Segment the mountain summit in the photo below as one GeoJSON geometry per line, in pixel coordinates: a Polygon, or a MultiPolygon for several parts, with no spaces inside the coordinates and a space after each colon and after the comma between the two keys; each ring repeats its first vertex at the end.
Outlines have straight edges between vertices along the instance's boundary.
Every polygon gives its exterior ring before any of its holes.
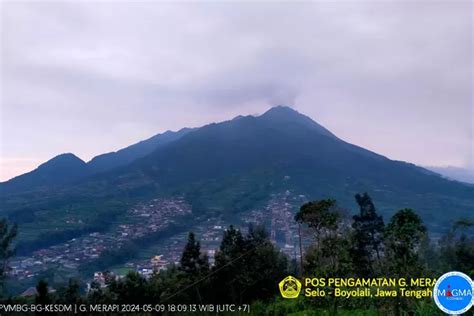
{"type": "Polygon", "coordinates": [[[0,190],[1,193],[28,191],[42,186],[59,185],[67,183],[72,179],[78,179],[83,175],[86,168],[86,163],[72,153],[65,153],[57,156],[42,164],[34,170],[25,174],[16,177],[6,182],[1,183],[0,190]]]}
{"type": "MultiPolygon", "coordinates": [[[[433,173],[409,163],[391,160],[383,156],[341,140],[325,128],[308,117],[286,106],[277,106],[258,116],[245,116],[219,123],[213,123],[191,131],[187,130],[170,135],[166,133],[160,136],[105,156],[107,163],[103,164],[100,172],[87,174],[88,167],[79,161],[70,164],[71,168],[57,178],[58,171],[39,167],[37,172],[25,175],[28,180],[24,186],[14,186],[15,191],[9,191],[20,195],[33,188],[26,185],[42,183],[41,203],[47,203],[48,199],[54,200],[58,194],[57,184],[62,183],[60,195],[65,204],[70,196],[79,201],[92,201],[96,196],[105,201],[109,197],[114,201],[125,197],[135,200],[166,195],[181,195],[201,213],[211,212],[225,214],[233,214],[253,208],[268,200],[273,193],[290,191],[312,200],[331,197],[337,199],[342,207],[350,207],[353,203],[353,195],[359,192],[369,192],[378,203],[381,214],[388,216],[400,208],[409,207],[415,208],[429,226],[440,230],[436,225],[471,215],[474,208],[474,187],[445,179],[433,173]],[[76,177],[74,183],[64,181],[69,176],[76,177]],[[85,176],[78,177],[76,173],[84,170],[85,176]]],[[[4,200],[10,210],[20,200],[13,196],[4,200]]],[[[0,185],[2,190],[11,185],[10,181],[0,185]]]]}
{"type": "Polygon", "coordinates": [[[195,129],[184,128],[176,132],[170,131],[155,135],[147,139],[114,152],[107,153],[96,156],[86,163],[72,153],[67,153],[59,155],[42,164],[38,168],[31,172],[16,177],[6,182],[0,183],[0,193],[5,194],[11,194],[38,189],[44,187],[74,183],[82,179],[87,178],[99,173],[108,171],[112,169],[124,166],[140,158],[144,157],[162,146],[177,140],[195,129]]]}
{"type": "Polygon", "coordinates": [[[328,130],[307,116],[302,114],[290,107],[282,105],[277,106],[273,107],[266,112],[260,116],[260,119],[268,121],[271,123],[280,124],[295,124],[298,126],[312,129],[326,136],[335,138],[337,137],[328,130]]]}

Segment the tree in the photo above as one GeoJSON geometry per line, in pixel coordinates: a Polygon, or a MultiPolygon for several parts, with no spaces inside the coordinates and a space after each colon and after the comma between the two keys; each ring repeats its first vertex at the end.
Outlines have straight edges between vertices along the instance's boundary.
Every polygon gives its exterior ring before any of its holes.
{"type": "Polygon", "coordinates": [[[188,235],[188,240],[186,244],[181,257],[179,269],[185,273],[191,276],[195,277],[200,275],[209,271],[209,264],[207,255],[201,254],[199,241],[196,241],[194,233],[190,232],[188,235]]]}
{"type": "MultiPolygon", "coordinates": [[[[385,230],[385,255],[384,270],[387,276],[396,277],[409,277],[414,278],[424,276],[422,263],[420,262],[418,254],[419,248],[426,234],[426,229],[418,215],[411,209],[402,209],[393,215],[385,230]]],[[[396,296],[394,303],[392,305],[395,315],[400,315],[402,309],[410,309],[408,305],[413,305],[413,302],[406,298],[396,296]]]]}
{"type": "Polygon", "coordinates": [[[317,243],[319,245],[321,237],[325,232],[337,230],[338,226],[338,222],[340,218],[339,214],[335,211],[336,205],[336,201],[332,199],[326,199],[317,201],[309,202],[301,206],[299,212],[295,216],[295,221],[301,224],[305,224],[313,230],[317,243]]]}
{"type": "Polygon", "coordinates": [[[223,238],[218,251],[215,256],[215,264],[213,270],[214,274],[212,282],[214,288],[216,288],[215,296],[218,302],[229,302],[240,303],[240,294],[245,283],[245,279],[249,278],[245,275],[241,274],[244,270],[245,264],[243,260],[247,250],[243,236],[240,230],[236,229],[231,225],[228,229],[224,231],[223,238]]]}
{"type": "Polygon", "coordinates": [[[246,285],[246,289],[242,294],[242,302],[248,302],[251,300],[260,299],[265,300],[271,298],[275,295],[278,284],[283,278],[287,276],[288,270],[288,258],[279,251],[271,242],[269,238],[268,233],[263,226],[257,226],[249,225],[248,234],[244,237],[245,246],[248,251],[254,251],[244,260],[245,266],[245,271],[249,273],[248,278],[249,282],[246,285]]]}
{"type": "Polygon", "coordinates": [[[359,214],[353,216],[353,220],[352,229],[353,227],[351,253],[354,260],[354,266],[358,275],[362,277],[366,277],[379,275],[381,272],[381,263],[384,228],[384,223],[382,217],[377,214],[375,207],[370,197],[366,192],[363,195],[357,194],[355,198],[360,208],[359,214]]]}
{"type": "Polygon", "coordinates": [[[112,297],[107,289],[103,289],[100,283],[96,281],[92,281],[94,282],[91,282],[89,290],[86,297],[88,303],[91,304],[102,304],[111,303],[113,298],[112,297]]]}
{"type": "Polygon", "coordinates": [[[316,242],[308,248],[304,266],[306,271],[323,275],[328,277],[336,275],[340,276],[345,275],[351,270],[351,260],[349,250],[350,240],[346,229],[342,223],[342,215],[337,211],[336,200],[320,200],[322,201],[311,202],[303,205],[300,209],[295,218],[302,223],[307,224],[309,228],[313,230],[316,242]]]}
{"type": "Polygon", "coordinates": [[[243,236],[241,231],[231,226],[225,232],[219,250],[216,254],[215,259],[215,264],[213,271],[212,287],[215,295],[215,302],[230,303],[230,302],[238,304],[245,302],[250,302],[259,299],[265,300],[274,296],[278,288],[277,283],[286,275],[288,265],[287,258],[277,250],[269,240],[267,232],[260,226],[256,227],[250,226],[247,235],[243,236]]]}
{"type": "Polygon", "coordinates": [[[117,300],[119,302],[135,304],[139,304],[150,303],[147,300],[147,287],[148,283],[146,279],[136,272],[129,272],[123,280],[117,281],[111,281],[109,285],[110,291],[117,300]]]}
{"type": "Polygon", "coordinates": [[[440,269],[441,265],[442,265],[440,255],[439,248],[437,248],[434,242],[430,238],[429,234],[425,234],[420,242],[420,246],[418,252],[419,258],[424,270],[427,277],[431,277],[435,278],[435,277],[440,275],[444,271],[449,271],[453,269],[440,269]]]}
{"type": "MultiPolygon", "coordinates": [[[[314,236],[316,243],[311,246],[309,250],[311,253],[307,258],[311,257],[311,263],[307,259],[305,266],[311,269],[322,264],[321,260],[324,259],[321,252],[324,241],[335,243],[339,243],[338,236],[342,234],[337,230],[341,228],[341,214],[337,211],[336,200],[331,199],[309,202],[301,206],[299,212],[295,215],[295,219],[298,223],[307,225],[312,232],[314,236]]],[[[333,262],[334,258],[330,260],[333,262]]]]}
{"type": "Polygon", "coordinates": [[[243,236],[240,230],[236,229],[231,225],[228,229],[224,231],[223,238],[218,251],[215,257],[216,266],[219,265],[223,265],[227,263],[241,255],[245,250],[245,244],[243,236]]]}
{"type": "Polygon", "coordinates": [[[59,297],[58,303],[63,304],[76,304],[80,302],[81,302],[80,287],[78,281],[74,279],[69,279],[67,286],[64,286],[58,289],[57,294],[58,299],[59,297]]]}
{"type": "MultiPolygon", "coordinates": [[[[296,214],[295,219],[298,223],[306,224],[313,232],[316,242],[308,248],[304,261],[304,271],[313,275],[328,277],[339,277],[348,276],[353,270],[352,263],[352,259],[350,255],[350,240],[346,225],[343,225],[343,218],[337,207],[336,201],[332,199],[326,199],[307,203],[301,206],[300,211],[296,214]]],[[[332,304],[333,313],[337,315],[337,297],[330,298],[332,299],[320,298],[317,299],[318,304],[329,304],[329,299],[332,304]]]]}
{"type": "Polygon", "coordinates": [[[474,235],[471,233],[474,228],[474,222],[464,220],[460,220],[455,223],[448,233],[447,233],[439,240],[440,252],[440,256],[439,260],[441,263],[441,270],[445,271],[450,270],[462,271],[463,272],[474,276],[474,235]]]}
{"type": "MultiPolygon", "coordinates": [[[[171,299],[175,302],[183,303],[184,302],[193,303],[197,302],[201,303],[205,303],[209,286],[209,279],[206,277],[210,272],[208,256],[201,252],[200,243],[196,239],[194,233],[190,232],[188,235],[188,239],[183,251],[178,268],[173,270],[173,273],[168,273],[167,276],[168,280],[172,280],[172,288],[164,290],[162,294],[167,303],[171,299]]],[[[165,283],[170,283],[165,281],[166,282],[153,282],[153,287],[165,283]]]]}
{"type": "Polygon", "coordinates": [[[461,233],[461,234],[455,245],[455,252],[456,264],[454,268],[460,271],[464,271],[472,276],[474,275],[474,237],[470,236],[469,238],[465,233],[461,233]]]}
{"type": "Polygon", "coordinates": [[[14,248],[12,247],[12,243],[14,239],[17,235],[17,225],[12,225],[8,223],[6,219],[1,219],[0,222],[0,294],[3,294],[4,291],[6,274],[9,268],[8,266],[9,260],[14,254],[14,248]]]}
{"type": "MultiPolygon", "coordinates": [[[[49,294],[48,284],[45,280],[40,280],[37,285],[36,288],[37,293],[35,297],[35,304],[44,305],[42,306],[52,303],[52,300],[49,294]]],[[[38,313],[41,315],[45,315],[47,313],[38,313]]]]}
{"type": "Polygon", "coordinates": [[[152,302],[169,303],[180,302],[175,300],[172,296],[177,292],[176,286],[177,282],[176,278],[178,274],[183,273],[178,270],[176,265],[172,262],[165,270],[161,270],[157,273],[153,274],[149,280],[149,284],[150,298],[152,302]]]}
{"type": "Polygon", "coordinates": [[[403,209],[394,214],[385,230],[385,236],[387,265],[390,271],[400,276],[415,275],[421,273],[421,269],[417,252],[421,242],[426,233],[426,229],[418,215],[412,209],[403,209]]]}

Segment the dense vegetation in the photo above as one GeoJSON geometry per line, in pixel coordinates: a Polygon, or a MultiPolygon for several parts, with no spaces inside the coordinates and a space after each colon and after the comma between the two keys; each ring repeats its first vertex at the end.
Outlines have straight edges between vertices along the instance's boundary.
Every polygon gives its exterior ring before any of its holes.
{"type": "Polygon", "coordinates": [[[238,217],[238,212],[256,208],[272,194],[286,190],[312,198],[331,195],[343,207],[350,208],[353,195],[360,191],[369,191],[378,202],[380,215],[389,218],[395,210],[410,206],[415,208],[431,232],[442,233],[457,219],[467,217],[474,208],[474,186],[447,180],[427,170],[405,162],[395,161],[343,141],[309,118],[287,107],[275,107],[259,117],[247,116],[220,123],[207,125],[197,129],[161,134],[113,153],[98,156],[86,165],[71,154],[56,157],[33,172],[0,184],[0,215],[18,223],[21,229],[18,238],[20,252],[25,253],[95,231],[107,231],[113,217],[120,219],[128,205],[158,196],[184,195],[196,212],[238,217]],[[66,224],[72,219],[77,222],[73,225],[66,224]]]}
{"type": "MultiPolygon", "coordinates": [[[[201,252],[199,242],[194,234],[190,233],[179,264],[146,279],[135,273],[131,273],[121,280],[108,273],[105,288],[94,282],[87,294],[81,294],[79,283],[73,280],[53,293],[48,293],[46,280],[38,282],[35,303],[44,304],[52,302],[73,303],[195,303],[251,303],[252,314],[265,315],[400,315],[406,312],[415,312],[419,315],[442,315],[429,298],[423,299],[395,298],[339,300],[333,297],[307,299],[301,296],[294,300],[281,300],[278,291],[278,282],[287,275],[330,277],[436,277],[448,271],[457,270],[474,276],[474,236],[472,230],[474,223],[467,221],[460,221],[436,243],[431,240],[423,222],[416,212],[410,209],[400,209],[385,224],[368,195],[356,195],[356,200],[360,208],[358,214],[349,219],[333,199],[310,202],[303,205],[294,218],[312,238],[311,245],[305,250],[302,262],[291,261],[273,246],[263,228],[250,226],[246,234],[231,225],[225,232],[220,246],[215,256],[215,264],[211,266],[206,255],[201,252]]],[[[1,221],[2,261],[4,267],[12,253],[10,248],[11,240],[15,235],[15,228],[9,228],[7,222],[1,221]]],[[[10,298],[9,302],[28,302],[23,298],[10,298]]]]}

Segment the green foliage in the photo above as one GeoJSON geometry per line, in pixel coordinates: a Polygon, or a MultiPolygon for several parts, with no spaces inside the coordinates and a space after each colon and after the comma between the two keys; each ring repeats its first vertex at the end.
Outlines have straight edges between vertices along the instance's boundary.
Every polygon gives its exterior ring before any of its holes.
{"type": "Polygon", "coordinates": [[[346,228],[343,224],[343,218],[339,211],[335,200],[328,199],[318,201],[310,202],[303,205],[295,216],[295,220],[300,223],[308,226],[312,231],[315,237],[315,241],[308,249],[305,256],[304,273],[307,275],[317,275],[329,277],[337,275],[342,276],[350,274],[354,268],[350,256],[350,250],[351,244],[350,237],[346,228]]]}
{"type": "Polygon", "coordinates": [[[17,234],[17,226],[9,224],[6,219],[0,219],[0,297],[3,296],[4,288],[4,283],[7,271],[9,270],[8,263],[9,259],[14,255],[14,250],[12,247],[12,243],[17,234]]]}
{"type": "Polygon", "coordinates": [[[404,247],[408,250],[414,250],[419,243],[426,231],[426,229],[422,222],[421,218],[411,209],[404,209],[397,212],[391,219],[387,227],[386,232],[386,238],[388,238],[390,242],[395,244],[396,247],[404,247]]]}
{"type": "Polygon", "coordinates": [[[305,275],[315,275],[327,277],[331,277],[335,276],[340,277],[348,276],[352,274],[354,270],[354,264],[350,252],[351,242],[348,235],[340,235],[334,234],[325,237],[320,240],[320,245],[318,246],[313,245],[308,248],[305,258],[305,265],[304,267],[305,275]]]}
{"type": "Polygon", "coordinates": [[[381,274],[381,263],[383,235],[385,227],[382,217],[377,214],[375,207],[369,195],[365,193],[362,195],[357,194],[355,198],[360,208],[359,214],[354,216],[352,226],[353,230],[351,238],[353,243],[350,251],[354,261],[354,265],[357,269],[357,275],[361,277],[377,276],[381,274]]]}
{"type": "Polygon", "coordinates": [[[109,295],[119,302],[126,302],[132,304],[143,304],[148,302],[148,284],[147,280],[136,272],[131,272],[126,275],[124,279],[119,281],[112,279],[108,282],[108,289],[109,295]]]}
{"type": "MultiPolygon", "coordinates": [[[[35,297],[35,304],[39,305],[43,305],[51,304],[53,301],[49,293],[48,284],[45,280],[40,280],[37,285],[36,288],[37,293],[35,297]]],[[[45,315],[48,313],[44,312],[43,313],[39,313],[39,315],[45,315]]]]}
{"type": "Polygon", "coordinates": [[[464,272],[474,277],[474,234],[472,234],[472,230],[474,227],[474,223],[471,221],[467,221],[463,220],[455,223],[451,230],[441,238],[439,242],[440,250],[440,255],[439,260],[441,267],[445,269],[449,267],[450,269],[464,272]]]}
{"type": "Polygon", "coordinates": [[[188,240],[186,244],[181,257],[179,269],[188,275],[193,277],[197,277],[208,272],[209,270],[209,264],[207,255],[201,254],[199,241],[196,241],[194,233],[190,232],[188,236],[188,240]]]}
{"type": "Polygon", "coordinates": [[[252,301],[258,299],[267,299],[275,295],[277,288],[277,283],[286,275],[288,265],[287,260],[270,242],[267,234],[263,228],[250,226],[248,234],[244,237],[240,231],[231,226],[225,231],[221,245],[215,257],[215,265],[213,269],[214,274],[212,282],[217,302],[230,302],[239,303],[252,301]]]}
{"type": "Polygon", "coordinates": [[[170,195],[176,192],[184,195],[199,213],[233,213],[257,207],[271,194],[283,188],[310,196],[333,196],[341,206],[349,207],[352,194],[360,190],[373,191],[378,202],[380,213],[387,217],[405,204],[418,209],[428,228],[442,232],[444,224],[450,224],[454,219],[470,215],[474,205],[474,188],[454,181],[449,181],[408,163],[393,161],[338,139],[322,127],[305,116],[291,110],[277,109],[259,117],[247,117],[202,127],[190,133],[186,130],[158,136],[114,153],[99,156],[86,165],[71,154],[61,156],[45,164],[36,171],[0,185],[0,209],[3,215],[21,224],[20,249],[25,253],[95,231],[103,231],[111,226],[113,212],[119,219],[122,212],[115,212],[128,202],[158,195],[170,195]],[[71,205],[74,218],[82,221],[83,225],[64,225],[71,205]],[[111,168],[89,178],[88,175],[111,168]],[[94,172],[90,173],[85,169],[92,168],[94,172]],[[291,180],[281,180],[288,175],[291,180]],[[90,214],[98,214],[95,219],[90,214]]]}
{"type": "Polygon", "coordinates": [[[329,230],[333,230],[337,229],[339,218],[339,214],[335,212],[336,201],[332,199],[327,199],[313,202],[309,202],[301,206],[299,212],[295,215],[295,219],[297,222],[306,224],[313,229],[317,240],[319,238],[325,229],[329,230]]]}
{"type": "Polygon", "coordinates": [[[385,230],[386,268],[386,273],[393,273],[393,275],[411,275],[413,276],[421,274],[421,266],[419,260],[418,251],[422,240],[426,233],[426,229],[418,215],[412,209],[404,209],[397,212],[391,219],[385,230]]]}
{"type": "Polygon", "coordinates": [[[194,233],[190,232],[188,235],[188,241],[184,248],[176,276],[176,284],[183,288],[187,288],[190,287],[189,290],[181,292],[175,299],[182,303],[187,303],[196,302],[196,298],[199,303],[202,303],[207,300],[208,292],[210,289],[210,282],[208,277],[210,270],[207,254],[201,253],[200,246],[200,242],[195,239],[194,233]]]}
{"type": "Polygon", "coordinates": [[[55,302],[62,304],[78,304],[82,302],[83,301],[80,292],[80,286],[78,281],[74,279],[70,279],[67,285],[66,286],[62,286],[58,289],[56,294],[57,296],[57,301],[55,302]]]}
{"type": "MultiPolygon", "coordinates": [[[[210,267],[207,256],[201,252],[200,242],[193,233],[189,233],[179,264],[169,266],[167,270],[155,274],[148,279],[137,273],[130,273],[122,278],[117,278],[110,273],[106,273],[106,286],[93,282],[87,295],[82,295],[79,282],[71,280],[54,294],[48,293],[46,281],[40,281],[37,286],[38,295],[34,298],[37,304],[58,303],[118,304],[125,303],[133,304],[210,303],[236,304],[251,303],[252,315],[402,315],[442,315],[429,299],[394,298],[386,299],[365,298],[345,300],[332,297],[306,299],[303,295],[293,300],[282,300],[278,293],[278,282],[289,274],[288,260],[269,240],[267,232],[260,226],[250,226],[245,233],[231,225],[224,233],[220,246],[216,253],[214,266],[210,267]]],[[[304,204],[294,219],[312,231],[314,239],[304,254],[304,275],[324,277],[384,276],[389,277],[437,277],[442,272],[457,270],[472,274],[474,267],[474,241],[470,230],[472,226],[470,221],[463,221],[455,225],[439,242],[439,247],[431,242],[421,219],[412,209],[402,209],[393,216],[385,227],[370,197],[366,194],[355,196],[361,212],[351,219],[344,216],[339,210],[335,200],[321,200],[304,204]],[[360,262],[365,262],[366,266],[361,267],[360,262]]],[[[127,253],[118,252],[117,256],[127,257],[127,253]]],[[[13,298],[15,302],[21,298],[13,298]]]]}
{"type": "MultiPolygon", "coordinates": [[[[426,229],[420,217],[411,209],[401,209],[392,217],[385,230],[384,242],[385,244],[385,255],[383,267],[384,274],[393,277],[404,277],[409,276],[413,278],[426,276],[423,270],[423,265],[419,255],[419,250],[422,242],[426,234],[426,229]]],[[[401,310],[411,310],[415,309],[415,301],[397,296],[394,300],[392,309],[395,315],[400,315],[401,310]]]]}

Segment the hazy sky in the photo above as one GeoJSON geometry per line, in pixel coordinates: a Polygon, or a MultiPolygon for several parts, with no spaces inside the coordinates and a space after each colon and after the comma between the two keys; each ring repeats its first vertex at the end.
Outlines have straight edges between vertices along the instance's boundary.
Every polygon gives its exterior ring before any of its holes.
{"type": "Polygon", "coordinates": [[[87,161],[97,154],[115,150],[160,132],[229,119],[239,114],[259,114],[275,104],[286,104],[311,117],[343,139],[395,159],[404,160],[423,165],[449,165],[474,168],[473,109],[473,5],[471,1],[363,1],[297,3],[245,2],[238,3],[198,2],[174,3],[143,1],[64,2],[60,1],[12,2],[2,1],[1,10],[1,180],[30,170],[59,153],[72,152],[87,161]]]}

